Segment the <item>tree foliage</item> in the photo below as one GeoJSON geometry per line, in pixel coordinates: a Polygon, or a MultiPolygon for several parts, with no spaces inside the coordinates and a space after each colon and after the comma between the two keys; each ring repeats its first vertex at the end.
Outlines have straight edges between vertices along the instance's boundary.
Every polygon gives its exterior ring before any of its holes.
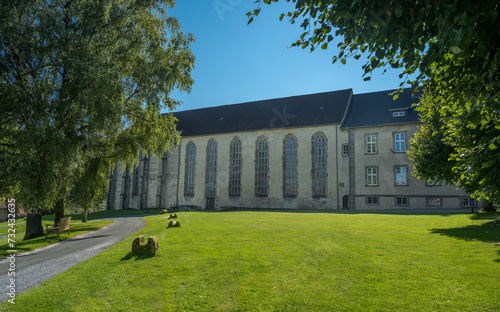
{"type": "MultiPolygon", "coordinates": [[[[401,70],[402,88],[406,83],[419,87],[424,100],[417,106],[425,121],[432,121],[431,125],[424,126],[413,142],[414,151],[409,153],[416,165],[416,175],[427,180],[439,177],[445,181],[458,184],[462,188],[488,201],[500,199],[499,179],[500,173],[500,104],[499,100],[500,84],[499,66],[500,62],[500,35],[499,0],[464,1],[460,0],[387,1],[377,0],[337,1],[333,0],[286,0],[295,4],[295,10],[281,15],[280,20],[286,18],[293,24],[299,24],[304,31],[292,46],[308,48],[312,51],[318,48],[327,49],[334,43],[338,51],[332,62],[340,61],[345,64],[348,59],[366,57],[367,61],[363,65],[365,80],[370,79],[370,73],[376,69],[396,68],[401,70]],[[439,160],[432,156],[440,165],[435,165],[425,156],[440,155],[439,160]]],[[[270,4],[279,0],[258,0],[259,7],[248,14],[250,23],[260,12],[262,3],[270,4]]]]}
{"type": "Polygon", "coordinates": [[[168,14],[175,4],[173,0],[156,1],[150,0],[2,0],[0,9],[0,196],[13,195],[32,214],[48,210],[60,197],[66,197],[74,185],[90,172],[105,175],[118,160],[135,163],[141,150],[162,153],[180,140],[175,130],[175,117],[160,115],[160,109],[168,108],[172,109],[179,103],[169,96],[172,90],[189,91],[193,83],[191,76],[194,60],[189,46],[194,40],[192,35],[183,33],[177,20],[168,14]],[[93,165],[98,160],[99,171],[83,170],[93,165]]]}

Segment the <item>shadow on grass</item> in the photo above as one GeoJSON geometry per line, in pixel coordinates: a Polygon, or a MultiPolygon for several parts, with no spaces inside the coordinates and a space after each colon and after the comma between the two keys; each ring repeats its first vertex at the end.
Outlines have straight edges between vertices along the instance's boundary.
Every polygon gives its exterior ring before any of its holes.
{"type": "Polygon", "coordinates": [[[438,234],[460,239],[471,241],[472,240],[478,240],[483,242],[492,243],[500,243],[500,219],[495,220],[478,225],[470,225],[463,227],[458,228],[436,229],[432,229],[430,230],[432,234],[438,234]]]}
{"type": "Polygon", "coordinates": [[[131,252],[129,252],[126,256],[119,260],[124,261],[125,261],[133,259],[137,261],[138,260],[143,260],[148,259],[154,257],[154,255],[139,254],[135,254],[131,252]]]}

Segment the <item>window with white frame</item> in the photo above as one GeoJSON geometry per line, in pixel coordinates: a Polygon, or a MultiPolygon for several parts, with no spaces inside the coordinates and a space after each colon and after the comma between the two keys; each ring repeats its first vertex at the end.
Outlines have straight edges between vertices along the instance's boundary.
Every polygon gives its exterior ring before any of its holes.
{"type": "Polygon", "coordinates": [[[343,144],[342,147],[342,155],[344,156],[348,156],[349,154],[349,144],[343,144]]]}
{"type": "Polygon", "coordinates": [[[257,140],[256,147],[256,171],[255,188],[255,192],[256,196],[268,196],[269,182],[268,176],[269,168],[269,141],[264,137],[262,137],[257,140]]]}
{"type": "Polygon", "coordinates": [[[326,138],[323,133],[319,133],[315,135],[314,134],[312,143],[313,145],[313,162],[312,166],[313,172],[313,196],[327,196],[327,142],[326,138]]]}
{"type": "Polygon", "coordinates": [[[406,197],[396,197],[396,205],[401,206],[407,206],[408,204],[408,198],[406,197]]]}
{"type": "Polygon", "coordinates": [[[393,112],[392,115],[394,117],[402,117],[406,115],[405,111],[395,111],[397,112],[393,112]]]}
{"type": "Polygon", "coordinates": [[[378,184],[378,168],[376,167],[367,167],[366,170],[366,184],[369,186],[377,186],[378,184]]]}
{"type": "Polygon", "coordinates": [[[441,198],[439,197],[428,197],[427,200],[427,206],[430,207],[440,207],[441,205],[441,198]]]}
{"type": "Polygon", "coordinates": [[[394,134],[395,152],[399,153],[406,152],[406,134],[404,133],[396,133],[394,134]]]}
{"type": "Polygon", "coordinates": [[[284,181],[283,192],[284,196],[296,196],[297,194],[298,179],[297,178],[297,165],[298,161],[297,154],[297,140],[294,135],[289,135],[291,136],[286,137],[284,143],[284,172],[283,183],[284,181]]]}
{"type": "Polygon", "coordinates": [[[230,144],[230,169],[229,178],[230,176],[229,185],[229,195],[234,196],[239,196],[241,193],[241,185],[242,163],[242,142],[238,137],[234,137],[230,144]]]}
{"type": "Polygon", "coordinates": [[[369,154],[376,154],[377,152],[377,135],[375,134],[369,134],[371,135],[366,135],[366,153],[369,154]]]}
{"type": "Polygon", "coordinates": [[[395,169],[395,184],[398,185],[408,185],[407,180],[407,166],[396,166],[395,169]]]}
{"type": "Polygon", "coordinates": [[[378,197],[373,196],[369,196],[368,198],[367,196],[367,205],[378,205],[379,201],[378,202],[378,197]]]}
{"type": "Polygon", "coordinates": [[[196,154],[196,147],[194,143],[190,141],[186,147],[185,173],[185,183],[184,194],[187,196],[193,196],[195,188],[195,176],[196,154]]]}
{"type": "Polygon", "coordinates": [[[206,196],[215,196],[216,192],[216,184],[217,162],[217,151],[218,143],[212,138],[207,145],[207,155],[206,178],[206,196]]]}
{"type": "Polygon", "coordinates": [[[465,197],[463,198],[462,199],[462,206],[467,207],[475,207],[475,205],[476,203],[474,198],[469,197],[465,197]]]}

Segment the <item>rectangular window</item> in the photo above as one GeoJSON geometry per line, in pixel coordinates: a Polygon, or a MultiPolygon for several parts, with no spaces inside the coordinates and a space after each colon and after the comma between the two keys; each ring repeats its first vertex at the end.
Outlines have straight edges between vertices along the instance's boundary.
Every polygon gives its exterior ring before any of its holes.
{"type": "Polygon", "coordinates": [[[376,154],[377,152],[377,135],[373,134],[375,135],[366,135],[366,153],[369,154],[376,154]]]}
{"type": "Polygon", "coordinates": [[[396,205],[401,206],[407,206],[408,204],[408,198],[406,197],[396,197],[396,205]]]}
{"type": "Polygon", "coordinates": [[[405,166],[398,166],[396,167],[395,168],[395,179],[396,185],[407,185],[407,167],[405,166]]]}
{"type": "Polygon", "coordinates": [[[395,133],[394,136],[395,148],[395,152],[399,153],[406,152],[406,137],[405,133],[395,133]]]}
{"type": "Polygon", "coordinates": [[[397,112],[393,112],[392,115],[394,117],[401,117],[405,116],[405,111],[399,111],[397,112]]]}
{"type": "Polygon", "coordinates": [[[378,197],[367,197],[367,205],[378,205],[378,197]]]}
{"type": "Polygon", "coordinates": [[[439,197],[428,197],[427,200],[427,206],[430,207],[440,207],[441,205],[441,198],[439,197]]]}
{"type": "Polygon", "coordinates": [[[367,167],[366,170],[366,184],[369,186],[377,186],[378,184],[378,172],[377,167],[367,167]]]}
{"type": "Polygon", "coordinates": [[[343,156],[348,156],[349,154],[349,144],[343,144],[342,147],[342,152],[343,156]]]}
{"type": "Polygon", "coordinates": [[[464,197],[463,199],[462,197],[462,206],[465,207],[475,207],[475,199],[473,198],[468,197],[464,197]]]}

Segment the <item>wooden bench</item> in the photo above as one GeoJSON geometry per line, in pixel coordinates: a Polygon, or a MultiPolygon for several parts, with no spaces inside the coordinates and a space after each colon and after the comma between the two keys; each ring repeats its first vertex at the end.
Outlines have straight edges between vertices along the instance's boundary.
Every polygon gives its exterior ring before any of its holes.
{"type": "Polygon", "coordinates": [[[60,237],[60,231],[63,231],[68,230],[68,236],[70,233],[70,227],[71,217],[67,217],[69,218],[61,218],[57,226],[55,225],[46,225],[46,239],[49,231],[57,231],[58,237],[60,237]]]}

